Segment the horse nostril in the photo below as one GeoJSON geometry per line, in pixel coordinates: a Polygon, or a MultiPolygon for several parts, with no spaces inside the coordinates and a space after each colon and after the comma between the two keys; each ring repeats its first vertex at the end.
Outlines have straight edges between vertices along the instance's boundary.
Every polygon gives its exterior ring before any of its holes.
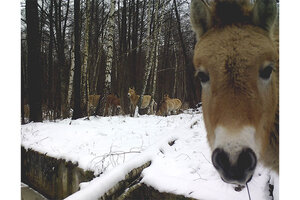
{"type": "Polygon", "coordinates": [[[255,153],[249,148],[245,148],[247,149],[243,149],[238,158],[237,163],[237,167],[242,170],[244,171],[248,170],[249,171],[254,170],[256,166],[257,160],[255,153]]]}
{"type": "Polygon", "coordinates": [[[226,152],[223,149],[217,148],[213,151],[212,157],[212,161],[214,166],[219,173],[221,177],[225,182],[234,183],[245,183],[250,181],[254,170],[256,166],[257,160],[255,153],[249,148],[242,149],[239,153],[237,157],[237,159],[231,158],[231,160],[229,159],[230,157],[235,155],[233,152],[232,156],[230,153],[226,152]]]}
{"type": "Polygon", "coordinates": [[[213,164],[216,169],[220,169],[220,168],[225,171],[226,171],[230,168],[230,164],[228,154],[224,151],[219,148],[218,148],[214,150],[212,156],[212,160],[213,164]]]}

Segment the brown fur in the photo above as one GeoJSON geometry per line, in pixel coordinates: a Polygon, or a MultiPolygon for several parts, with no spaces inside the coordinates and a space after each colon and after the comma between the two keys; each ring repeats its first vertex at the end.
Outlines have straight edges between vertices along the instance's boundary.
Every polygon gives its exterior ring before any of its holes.
{"type": "Polygon", "coordinates": [[[93,94],[95,95],[90,95],[88,96],[89,102],[89,107],[90,115],[93,114],[96,108],[100,98],[100,95],[97,95],[93,94]]]}
{"type": "Polygon", "coordinates": [[[30,119],[29,118],[30,111],[29,104],[25,104],[24,107],[24,118],[30,119]]]}
{"type": "Polygon", "coordinates": [[[176,114],[178,114],[180,107],[181,109],[182,103],[179,99],[176,98],[172,99],[167,95],[169,94],[165,94],[163,100],[160,105],[159,110],[157,114],[157,115],[161,115],[165,116],[170,115],[171,112],[176,112],[176,114]]]}
{"type": "Polygon", "coordinates": [[[121,106],[120,99],[116,96],[112,94],[109,94],[106,99],[106,103],[105,108],[104,116],[111,115],[119,114],[119,112],[121,108],[121,106]]]}
{"type": "Polygon", "coordinates": [[[90,107],[93,106],[93,107],[97,107],[98,101],[99,103],[100,95],[89,95],[89,103],[90,107]]]}
{"type": "MultiPolygon", "coordinates": [[[[129,88],[128,95],[130,99],[130,112],[131,116],[133,116],[135,111],[136,107],[137,106],[140,95],[137,95],[134,89],[135,88],[129,88]]],[[[143,97],[142,106],[141,104],[141,109],[145,109],[150,103],[151,99],[151,96],[149,95],[144,95],[143,97]]],[[[150,113],[152,114],[154,109],[153,106],[155,105],[150,105],[150,113]]]]}
{"type": "MultiPolygon", "coordinates": [[[[274,5],[264,5],[255,10],[250,4],[245,1],[232,0],[224,1],[219,0],[212,4],[212,7],[205,7],[203,3],[199,0],[194,0],[191,12],[193,28],[197,34],[198,41],[195,47],[194,54],[194,65],[197,72],[201,71],[209,74],[209,87],[203,87],[202,93],[203,111],[208,141],[212,149],[215,139],[214,129],[218,126],[226,127],[234,132],[244,126],[252,126],[256,128],[255,142],[260,145],[260,159],[266,166],[270,167],[278,172],[279,168],[279,144],[278,121],[279,114],[278,93],[278,48],[272,37],[272,26],[274,15],[274,5]],[[275,68],[267,85],[263,84],[258,75],[261,68],[265,66],[268,61],[274,63],[275,68]],[[271,17],[261,18],[264,9],[273,11],[271,17]],[[199,13],[199,5],[204,13],[199,13]]],[[[254,7],[261,6],[261,1],[257,1],[254,7]]]]}

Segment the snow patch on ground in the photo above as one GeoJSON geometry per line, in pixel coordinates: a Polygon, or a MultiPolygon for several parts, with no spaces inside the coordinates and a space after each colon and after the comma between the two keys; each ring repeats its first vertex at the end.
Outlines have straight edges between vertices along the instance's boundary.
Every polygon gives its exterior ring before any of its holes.
{"type": "MultiPolygon", "coordinates": [[[[239,192],[234,191],[235,186],[224,183],[219,177],[210,160],[211,154],[206,138],[206,134],[201,109],[195,111],[189,110],[182,114],[165,117],[146,115],[136,117],[122,116],[90,118],[90,120],[79,119],[74,121],[69,125],[70,119],[63,120],[55,122],[31,123],[22,126],[22,144],[26,149],[30,148],[53,157],[66,159],[68,161],[76,162],[82,169],[94,171],[96,176],[101,175],[90,182],[80,184],[81,190],[66,199],[96,199],[102,195],[120,181],[124,179],[125,175],[134,168],[138,167],[151,160],[151,165],[142,172],[142,182],[153,187],[161,192],[168,192],[198,199],[214,199],[233,200],[248,199],[248,194],[246,188],[239,192]]],[[[252,199],[269,199],[268,184],[270,173],[268,169],[258,165],[252,180],[248,185],[252,199]]],[[[273,180],[278,184],[278,178],[273,180]]]]}

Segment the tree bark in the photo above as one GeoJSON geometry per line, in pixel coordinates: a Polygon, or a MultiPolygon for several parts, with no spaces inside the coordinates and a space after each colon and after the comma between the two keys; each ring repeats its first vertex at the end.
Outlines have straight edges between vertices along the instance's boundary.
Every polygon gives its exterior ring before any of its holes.
{"type": "Polygon", "coordinates": [[[80,13],[80,0],[74,0],[74,21],[75,25],[74,29],[75,43],[75,62],[74,81],[74,110],[73,114],[72,119],[77,119],[82,117],[82,113],[81,109],[80,100],[81,78],[81,70],[80,51],[80,29],[79,25],[80,13]]]}
{"type": "Polygon", "coordinates": [[[71,53],[71,57],[70,62],[71,62],[69,77],[69,82],[67,98],[66,106],[68,113],[70,113],[71,105],[71,100],[73,92],[73,86],[74,74],[75,58],[75,54],[74,39],[75,41],[74,37],[74,33],[72,36],[71,53]]]}
{"type": "MultiPolygon", "coordinates": [[[[110,7],[108,22],[107,27],[108,25],[107,46],[107,57],[105,71],[104,93],[103,98],[100,98],[104,100],[104,105],[106,104],[106,99],[107,95],[111,92],[111,74],[112,70],[113,52],[113,39],[115,22],[114,21],[114,17],[116,0],[111,0],[110,7]]],[[[100,108],[100,99],[95,112],[95,116],[97,114],[100,108]]],[[[105,105],[104,107],[103,105],[101,108],[100,115],[102,115],[103,117],[105,105]]]]}
{"type": "MultiPolygon", "coordinates": [[[[53,0],[50,1],[49,18],[49,39],[49,43],[48,62],[48,109],[52,111],[54,110],[54,88],[55,84],[53,74],[53,52],[54,35],[53,26],[53,0]]],[[[52,117],[54,117],[53,115],[52,117]]]]}
{"type": "Polygon", "coordinates": [[[41,83],[42,73],[42,69],[40,65],[40,45],[39,26],[38,9],[38,5],[37,0],[26,0],[26,10],[27,32],[28,58],[29,80],[29,96],[30,114],[30,118],[29,116],[30,121],[38,122],[42,122],[42,111],[41,107],[42,93],[41,83]]]}
{"type": "Polygon", "coordinates": [[[130,84],[131,86],[135,86],[137,83],[136,84],[136,79],[137,73],[136,75],[137,61],[137,55],[138,37],[139,17],[139,0],[137,0],[135,4],[135,8],[133,21],[132,32],[132,50],[133,48],[131,55],[131,65],[128,67],[132,68],[130,70],[132,77],[130,80],[130,84]]]}
{"type": "Polygon", "coordinates": [[[113,58],[113,44],[114,26],[115,25],[114,21],[115,17],[114,18],[116,0],[111,0],[110,10],[109,15],[109,20],[107,26],[108,26],[108,30],[107,49],[107,58],[105,72],[104,94],[104,101],[106,101],[106,97],[111,91],[111,77],[113,58]]]}
{"type": "Polygon", "coordinates": [[[138,107],[140,115],[141,113],[140,109],[142,104],[143,98],[144,95],[146,90],[147,84],[149,77],[151,69],[152,63],[153,43],[152,45],[152,35],[150,35],[151,31],[151,11],[150,13],[151,7],[151,1],[148,1],[148,6],[147,19],[148,23],[147,30],[147,34],[148,38],[147,43],[146,62],[145,71],[143,81],[143,85],[140,97],[138,103],[138,107]]]}
{"type": "Polygon", "coordinates": [[[178,71],[178,63],[176,53],[176,47],[174,43],[173,45],[174,51],[174,55],[175,61],[174,59],[175,63],[175,72],[174,83],[172,95],[174,99],[176,96],[177,87],[178,71]]]}
{"type": "Polygon", "coordinates": [[[24,104],[25,96],[25,91],[24,82],[25,84],[24,78],[25,80],[24,74],[24,70],[22,65],[21,67],[21,124],[25,124],[24,115],[24,108],[25,102],[24,104]]]}
{"type": "Polygon", "coordinates": [[[65,73],[66,75],[66,60],[64,50],[65,44],[65,40],[66,22],[68,14],[69,8],[70,0],[68,0],[66,10],[65,20],[63,21],[62,18],[62,0],[57,1],[54,1],[55,11],[55,24],[57,43],[57,48],[58,66],[56,71],[57,75],[56,96],[56,108],[58,117],[62,115],[63,118],[67,117],[68,113],[66,107],[66,103],[67,89],[66,85],[67,79],[65,73]],[[63,22],[63,26],[62,27],[62,22],[63,22]]]}
{"type": "MultiPolygon", "coordinates": [[[[156,93],[157,74],[158,69],[158,65],[159,49],[159,36],[161,31],[161,27],[164,14],[164,11],[166,3],[164,0],[162,3],[162,8],[161,14],[158,21],[157,19],[158,19],[156,15],[156,21],[155,38],[155,60],[153,73],[152,90],[151,97],[151,101],[150,105],[153,105],[154,101],[154,97],[156,93]]],[[[158,8],[159,0],[155,3],[157,4],[156,8],[157,16],[159,11],[158,8]]]]}
{"type": "Polygon", "coordinates": [[[90,24],[90,0],[86,0],[86,17],[85,30],[84,47],[83,66],[83,77],[82,75],[83,81],[83,105],[85,105],[86,112],[89,118],[89,104],[88,100],[89,90],[88,71],[88,67],[89,49],[89,42],[90,24]]]}

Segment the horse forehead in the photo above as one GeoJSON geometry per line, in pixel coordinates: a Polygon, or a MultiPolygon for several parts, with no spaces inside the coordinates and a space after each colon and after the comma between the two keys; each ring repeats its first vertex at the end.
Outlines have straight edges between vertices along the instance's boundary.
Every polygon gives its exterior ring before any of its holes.
{"type": "Polygon", "coordinates": [[[274,47],[269,37],[258,30],[254,30],[254,28],[247,26],[244,28],[233,26],[231,27],[226,27],[222,29],[213,29],[207,32],[197,43],[195,48],[194,57],[194,63],[196,68],[200,67],[200,65],[204,65],[204,67],[217,66],[225,67],[227,62],[234,62],[238,65],[253,65],[257,59],[272,59],[274,52],[274,47]]]}

